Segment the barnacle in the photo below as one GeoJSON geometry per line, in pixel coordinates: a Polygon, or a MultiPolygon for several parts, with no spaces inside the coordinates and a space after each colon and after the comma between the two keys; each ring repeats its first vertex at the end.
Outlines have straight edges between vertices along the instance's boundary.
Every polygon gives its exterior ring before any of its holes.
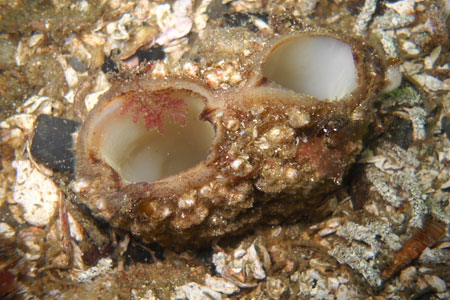
{"type": "Polygon", "coordinates": [[[92,126],[86,129],[84,137],[88,149],[89,155],[103,161],[115,170],[121,178],[128,182],[150,182],[180,172],[193,166],[205,158],[214,136],[214,131],[212,125],[198,119],[204,105],[202,96],[186,88],[176,89],[157,85],[153,91],[151,83],[141,82],[138,87],[131,83],[128,91],[116,94],[111,101],[105,101],[97,106],[93,114],[92,126]]]}
{"type": "Polygon", "coordinates": [[[263,54],[250,57],[255,68],[247,72],[248,76],[238,87],[227,90],[211,90],[198,80],[169,77],[162,81],[144,77],[115,82],[89,115],[79,132],[76,144],[76,186],[82,202],[86,203],[95,214],[109,221],[112,225],[129,230],[147,240],[171,246],[188,244],[200,245],[223,235],[242,232],[261,222],[277,222],[309,216],[320,217],[323,213],[324,197],[338,188],[350,165],[361,150],[363,137],[371,120],[371,101],[383,84],[383,68],[371,47],[360,41],[323,30],[310,29],[300,33],[287,33],[269,40],[263,54]]]}
{"type": "Polygon", "coordinates": [[[344,42],[333,37],[323,36],[313,36],[303,37],[289,36],[283,39],[269,55],[263,66],[263,75],[267,78],[283,86],[291,89],[299,93],[308,94],[322,100],[340,100],[357,87],[357,71],[353,59],[353,54],[350,46],[344,42]]]}

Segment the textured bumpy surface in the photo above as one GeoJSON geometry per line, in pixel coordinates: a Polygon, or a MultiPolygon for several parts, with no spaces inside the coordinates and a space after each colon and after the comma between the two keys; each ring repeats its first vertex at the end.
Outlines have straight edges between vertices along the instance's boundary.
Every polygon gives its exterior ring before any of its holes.
{"type": "MultiPolygon", "coordinates": [[[[257,223],[277,223],[285,219],[293,220],[308,216],[314,218],[328,213],[325,197],[338,189],[349,167],[361,150],[363,137],[371,120],[371,101],[381,85],[383,76],[380,64],[372,49],[357,40],[346,39],[322,30],[307,30],[303,32],[289,33],[267,41],[269,45],[261,56],[250,57],[253,67],[247,80],[243,85],[226,91],[218,90],[213,91],[199,82],[174,78],[159,80],[143,77],[116,82],[90,114],[79,133],[76,144],[77,160],[77,186],[83,202],[95,213],[114,225],[131,231],[146,240],[172,246],[184,244],[199,245],[230,233],[241,233],[257,223]],[[169,99],[176,93],[190,95],[203,100],[205,106],[199,117],[215,127],[215,136],[206,159],[193,167],[168,177],[149,182],[128,182],[106,158],[100,140],[105,129],[99,129],[102,111],[113,108],[115,101],[127,103],[139,99],[140,106],[132,113],[135,123],[141,114],[148,127],[157,127],[157,120],[165,117],[153,112],[155,107],[140,102],[157,103],[159,98],[169,99]],[[304,93],[298,93],[264,77],[263,66],[275,50],[286,43],[317,36],[328,37],[338,41],[342,40],[351,47],[358,78],[357,87],[340,99],[319,99],[304,93]]],[[[123,104],[120,115],[128,112],[128,108],[123,104]]],[[[164,135],[161,123],[158,132],[164,135]]]]}
{"type": "Polygon", "coordinates": [[[187,0],[160,1],[140,0],[73,0],[0,1],[0,299],[137,299],[141,300],[244,299],[450,299],[450,155],[449,2],[445,0],[398,1],[358,0],[321,1],[187,0]],[[42,118],[74,121],[86,127],[77,129],[77,159],[81,157],[76,173],[55,171],[70,162],[69,122],[51,122],[42,128],[42,118]],[[386,81],[378,94],[377,78],[372,84],[360,74],[384,74],[365,53],[375,53],[363,43],[373,44],[384,59],[386,81]],[[358,70],[358,76],[346,76],[343,84],[334,80],[335,91],[330,94],[321,84],[344,70],[358,70]],[[331,71],[331,65],[339,66],[349,55],[356,64],[331,71]],[[362,142],[363,150],[355,158],[350,148],[362,142]],[[193,225],[194,208],[206,216],[193,225]],[[359,98],[347,90],[365,86],[359,98]],[[330,27],[337,35],[309,28],[330,27]],[[224,225],[208,226],[215,215],[224,225]],[[331,40],[325,49],[308,48],[331,40]],[[292,50],[298,50],[302,55],[291,61],[292,50]],[[311,81],[311,85],[294,79],[298,75],[311,81]],[[147,147],[157,140],[158,153],[147,147]],[[318,217],[331,211],[329,215],[314,221],[303,217],[318,217]],[[214,231],[227,230],[215,240],[214,231]],[[169,247],[146,242],[142,238],[159,242],[169,247]],[[338,185],[340,172],[345,174],[343,183],[338,185]],[[192,247],[213,240],[205,247],[192,247]]]}

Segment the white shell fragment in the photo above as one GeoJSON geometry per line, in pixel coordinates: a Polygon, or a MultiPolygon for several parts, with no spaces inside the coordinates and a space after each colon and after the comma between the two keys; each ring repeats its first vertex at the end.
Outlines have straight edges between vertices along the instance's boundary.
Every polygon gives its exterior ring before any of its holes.
{"type": "Polygon", "coordinates": [[[398,88],[400,85],[402,81],[402,75],[399,70],[395,67],[394,66],[390,66],[387,70],[385,74],[385,85],[383,89],[382,90],[384,93],[392,91],[398,88]]]}
{"type": "MultiPolygon", "coordinates": [[[[266,279],[266,270],[270,268],[271,263],[269,254],[266,248],[259,241],[254,241],[249,247],[244,250],[241,245],[231,254],[227,254],[223,252],[218,252],[213,255],[213,263],[216,269],[216,272],[224,278],[232,281],[232,283],[238,287],[244,288],[255,287],[256,285],[255,279],[258,280],[262,280],[266,279]]],[[[232,290],[230,286],[230,291],[232,290]]]]}
{"type": "Polygon", "coordinates": [[[218,292],[228,295],[234,294],[240,290],[236,285],[231,282],[226,280],[223,278],[206,274],[205,278],[205,282],[206,286],[218,292]]]}
{"type": "Polygon", "coordinates": [[[263,266],[260,260],[256,251],[255,244],[253,243],[249,249],[247,251],[249,261],[253,263],[252,264],[251,270],[253,271],[253,275],[255,279],[259,279],[261,280],[265,278],[266,276],[263,266]]]}
{"type": "Polygon", "coordinates": [[[162,30],[162,34],[156,39],[156,43],[160,45],[164,45],[171,41],[185,36],[191,31],[193,23],[189,16],[192,10],[192,1],[188,0],[178,0],[173,4],[172,8],[174,12],[170,13],[170,4],[164,4],[158,5],[156,9],[160,13],[157,13],[158,18],[157,22],[162,30]]]}
{"type": "Polygon", "coordinates": [[[59,195],[59,191],[54,182],[32,166],[29,160],[15,160],[12,164],[16,171],[16,181],[13,190],[13,201],[22,206],[24,213],[23,218],[29,223],[35,226],[45,226],[50,220],[57,206],[59,195]]]}
{"type": "Polygon", "coordinates": [[[413,78],[413,79],[416,83],[430,91],[450,90],[450,85],[448,82],[444,81],[444,82],[435,77],[432,76],[427,74],[417,74],[411,77],[413,78]]]}
{"type": "Polygon", "coordinates": [[[113,262],[111,258],[103,258],[101,259],[100,259],[96,266],[90,268],[85,271],[78,273],[77,277],[77,281],[81,283],[88,282],[101,275],[106,273],[111,270],[112,266],[113,266],[113,262]]]}
{"type": "Polygon", "coordinates": [[[194,282],[189,283],[184,285],[176,288],[176,300],[199,300],[208,299],[217,300],[221,300],[222,298],[221,294],[205,286],[203,286],[194,282]]]}
{"type": "Polygon", "coordinates": [[[6,238],[10,238],[14,237],[15,233],[15,232],[11,226],[10,226],[6,223],[0,223],[0,235],[6,238]]]}
{"type": "Polygon", "coordinates": [[[402,15],[406,14],[410,15],[414,14],[414,12],[415,0],[403,0],[393,3],[386,3],[385,6],[394,10],[400,15],[402,15]]]}
{"type": "Polygon", "coordinates": [[[411,41],[407,40],[404,40],[402,46],[403,50],[409,55],[410,55],[414,56],[419,54],[420,52],[416,45],[416,44],[411,41]]]}
{"type": "Polygon", "coordinates": [[[114,22],[110,23],[106,26],[106,30],[109,35],[110,35],[112,39],[120,41],[123,40],[128,40],[129,38],[129,34],[127,29],[127,25],[132,21],[132,16],[129,14],[124,14],[120,20],[118,22],[114,22]]]}
{"type": "Polygon", "coordinates": [[[280,299],[283,294],[287,289],[286,285],[279,279],[274,277],[268,277],[267,280],[267,291],[271,299],[280,299]]]}
{"type": "Polygon", "coordinates": [[[439,44],[439,46],[435,48],[431,51],[430,55],[425,58],[424,61],[424,65],[426,69],[432,69],[434,64],[440,55],[441,53],[441,47],[439,44]]]}
{"type": "Polygon", "coordinates": [[[76,71],[67,63],[66,59],[62,56],[58,56],[57,59],[61,66],[64,71],[65,80],[70,88],[75,88],[78,83],[78,75],[76,71]]]}
{"type": "Polygon", "coordinates": [[[196,31],[200,31],[204,29],[207,25],[208,18],[207,9],[211,2],[214,2],[211,0],[205,0],[200,3],[197,8],[194,14],[194,19],[195,29],[196,31]]]}
{"type": "Polygon", "coordinates": [[[17,114],[10,117],[4,121],[0,122],[0,128],[3,129],[10,129],[16,127],[17,127],[27,132],[31,131],[33,128],[36,117],[35,115],[29,114],[17,114]]]}
{"type": "Polygon", "coordinates": [[[84,231],[82,226],[69,212],[68,214],[68,218],[70,229],[70,234],[72,238],[79,242],[83,240],[84,236],[84,231]]]}
{"type": "Polygon", "coordinates": [[[106,92],[110,87],[111,85],[108,81],[105,74],[101,72],[96,81],[96,84],[93,92],[87,95],[84,101],[85,101],[86,110],[91,111],[98,101],[100,96],[106,92]]]}
{"type": "Polygon", "coordinates": [[[53,100],[50,98],[46,96],[42,96],[34,95],[29,98],[22,106],[18,108],[18,112],[23,112],[27,114],[50,114],[52,111],[52,104],[53,100]]]}

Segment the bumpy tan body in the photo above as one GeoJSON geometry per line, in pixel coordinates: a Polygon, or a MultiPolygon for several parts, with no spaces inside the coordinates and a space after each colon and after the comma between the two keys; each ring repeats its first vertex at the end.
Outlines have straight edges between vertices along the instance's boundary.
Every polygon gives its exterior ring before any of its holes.
{"type": "Polygon", "coordinates": [[[163,80],[141,77],[132,80],[115,82],[112,89],[103,96],[83,125],[76,141],[77,162],[76,167],[77,179],[76,184],[82,201],[98,216],[106,220],[113,226],[128,230],[148,241],[154,241],[166,246],[178,246],[182,245],[199,246],[226,235],[238,234],[251,229],[257,224],[273,224],[286,220],[320,216],[325,213],[322,206],[325,198],[339,188],[349,168],[362,148],[362,140],[372,119],[371,102],[382,84],[383,70],[372,48],[359,41],[340,37],[334,33],[318,30],[309,30],[304,32],[290,33],[269,39],[264,53],[250,57],[252,69],[240,85],[227,90],[211,89],[199,80],[180,78],[167,78],[163,80]],[[150,182],[128,182],[102,159],[93,145],[92,129],[96,116],[115,99],[131,97],[144,92],[149,93],[179,93],[189,95],[193,94],[203,99],[205,106],[199,118],[214,125],[215,136],[206,158],[194,167],[170,176],[150,182]],[[351,46],[358,74],[358,87],[339,101],[321,100],[309,95],[295,92],[269,80],[263,74],[262,67],[270,54],[281,43],[296,37],[313,35],[329,36],[344,41],[351,46]]]}

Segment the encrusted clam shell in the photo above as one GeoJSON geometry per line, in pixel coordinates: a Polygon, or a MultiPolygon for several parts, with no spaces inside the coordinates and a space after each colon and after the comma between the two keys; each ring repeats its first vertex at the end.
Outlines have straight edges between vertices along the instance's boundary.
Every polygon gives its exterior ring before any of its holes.
{"type": "MultiPolygon", "coordinates": [[[[319,216],[324,213],[320,208],[326,196],[339,188],[343,178],[362,146],[362,139],[371,121],[371,101],[382,85],[384,71],[373,49],[362,42],[323,31],[309,31],[304,33],[286,34],[271,41],[261,56],[251,58],[257,67],[245,84],[237,88],[224,91],[212,91],[198,82],[176,78],[161,80],[137,78],[133,81],[118,81],[101,99],[81,128],[76,143],[76,185],[81,199],[96,215],[105,219],[114,226],[129,230],[147,240],[170,246],[187,245],[198,246],[225,235],[240,233],[259,223],[275,223],[284,220],[319,216]],[[314,53],[304,47],[329,42],[352,61],[341,73],[339,58],[333,60],[334,52],[326,49],[318,56],[312,55],[310,61],[323,59],[326,63],[325,70],[311,76],[320,79],[322,75],[337,68],[337,75],[326,74],[329,82],[335,80],[339,91],[317,96],[327,83],[316,82],[318,90],[310,92],[295,86],[295,80],[279,78],[285,73],[301,77],[298,82],[302,83],[308,76],[296,70],[267,70],[277,68],[290,68],[290,61],[278,64],[271,62],[286,56],[296,60],[296,56],[286,52],[314,53]],[[180,161],[187,160],[187,167],[163,168],[161,153],[151,154],[163,150],[180,161]],[[192,160],[191,151],[197,147],[188,146],[185,137],[195,140],[194,145],[200,145],[200,155],[192,160]],[[132,153],[141,153],[136,156],[149,156],[150,164],[140,158],[130,164],[132,153]],[[133,165],[138,171],[131,176],[123,165],[133,165]],[[167,146],[159,146],[182,138],[184,142],[167,146]],[[349,71],[355,74],[341,80],[349,71]],[[156,144],[147,140],[161,141],[156,144]]],[[[308,58],[295,65],[302,69],[308,58]]]]}

